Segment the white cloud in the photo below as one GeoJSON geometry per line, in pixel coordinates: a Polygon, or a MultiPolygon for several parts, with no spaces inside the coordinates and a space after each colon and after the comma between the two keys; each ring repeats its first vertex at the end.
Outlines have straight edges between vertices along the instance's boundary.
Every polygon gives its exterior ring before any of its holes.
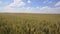
{"type": "Polygon", "coordinates": [[[60,6],[60,1],[58,2],[57,2],[55,6],[60,6]]]}
{"type": "Polygon", "coordinates": [[[31,9],[31,7],[27,7],[27,9],[31,9]]]}
{"type": "Polygon", "coordinates": [[[0,0],[0,4],[3,2],[0,0]]]}
{"type": "Polygon", "coordinates": [[[37,7],[35,8],[39,8],[41,7],[37,7]]]}
{"type": "Polygon", "coordinates": [[[40,11],[42,11],[42,13],[60,13],[60,7],[52,8],[47,6],[45,7],[40,8],[40,11]]]}
{"type": "Polygon", "coordinates": [[[50,14],[48,13],[53,14],[60,14],[60,7],[53,8],[46,6],[45,7],[37,8],[33,8],[29,7],[25,8],[16,8],[16,9],[9,7],[5,7],[1,8],[0,14],[1,12],[4,13],[4,12],[11,13],[41,13],[50,14]]]}
{"type": "Polygon", "coordinates": [[[31,0],[26,1],[29,3],[31,3],[31,0]]]}
{"type": "Polygon", "coordinates": [[[13,8],[8,7],[10,8],[2,7],[0,10],[1,10],[0,13],[2,13],[9,12],[9,13],[13,11],[13,8]]]}
{"type": "Polygon", "coordinates": [[[52,3],[52,1],[48,0],[46,0],[42,3],[52,3]]]}
{"type": "Polygon", "coordinates": [[[15,1],[7,6],[13,7],[16,6],[20,6],[21,7],[25,5],[25,3],[21,0],[13,0],[15,1]]]}

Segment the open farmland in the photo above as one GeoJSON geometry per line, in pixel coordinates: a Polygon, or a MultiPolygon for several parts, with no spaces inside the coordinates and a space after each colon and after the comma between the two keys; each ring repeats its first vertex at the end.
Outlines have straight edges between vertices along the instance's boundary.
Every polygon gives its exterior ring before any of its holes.
{"type": "Polygon", "coordinates": [[[60,14],[0,14],[0,34],[60,34],[60,14]]]}

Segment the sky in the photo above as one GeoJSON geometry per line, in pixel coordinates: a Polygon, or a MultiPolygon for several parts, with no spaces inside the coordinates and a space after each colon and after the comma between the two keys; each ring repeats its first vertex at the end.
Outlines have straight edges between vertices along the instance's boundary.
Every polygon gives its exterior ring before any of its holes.
{"type": "Polygon", "coordinates": [[[60,14],[60,0],[0,0],[0,13],[47,13],[60,14]]]}

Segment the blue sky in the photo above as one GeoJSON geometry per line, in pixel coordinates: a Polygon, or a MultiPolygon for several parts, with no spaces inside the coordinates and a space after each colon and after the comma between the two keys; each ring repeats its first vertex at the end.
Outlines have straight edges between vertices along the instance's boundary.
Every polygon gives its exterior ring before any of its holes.
{"type": "Polygon", "coordinates": [[[13,13],[56,13],[60,14],[60,0],[0,0],[0,13],[6,13],[4,12],[13,13]]]}

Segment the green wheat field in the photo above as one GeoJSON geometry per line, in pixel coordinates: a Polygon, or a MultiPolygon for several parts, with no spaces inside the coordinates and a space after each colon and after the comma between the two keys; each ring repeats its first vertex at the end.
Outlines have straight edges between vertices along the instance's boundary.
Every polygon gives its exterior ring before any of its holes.
{"type": "Polygon", "coordinates": [[[4,14],[0,14],[0,34],[60,34],[60,14],[11,14],[8,13],[4,14]]]}

